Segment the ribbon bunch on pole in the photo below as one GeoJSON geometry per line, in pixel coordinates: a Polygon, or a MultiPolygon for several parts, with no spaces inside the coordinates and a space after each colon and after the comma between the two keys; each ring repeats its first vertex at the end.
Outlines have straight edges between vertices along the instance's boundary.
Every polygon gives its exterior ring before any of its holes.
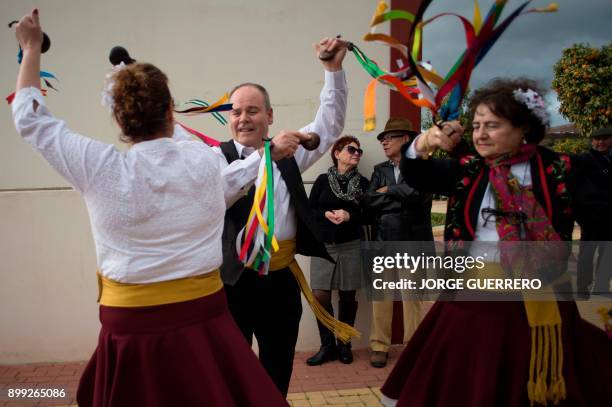
{"type": "Polygon", "coordinates": [[[232,110],[232,103],[227,103],[229,99],[229,95],[226,93],[217,101],[210,106],[206,101],[199,99],[192,99],[185,103],[187,104],[196,105],[193,107],[181,110],[175,110],[176,113],[191,115],[205,113],[210,113],[223,125],[227,124],[227,121],[219,112],[232,110]]]}
{"type": "MultiPolygon", "coordinates": [[[[39,74],[42,83],[43,83],[49,88],[58,91],[51,82],[51,80],[59,81],[54,74],[47,71],[43,71],[41,70],[39,74]]],[[[41,52],[44,53],[48,51],[50,47],[50,40],[46,33],[43,33],[43,42],[41,46],[41,52]]],[[[23,50],[19,45],[19,50],[17,56],[17,60],[18,64],[21,64],[23,57],[23,50]]],[[[5,98],[8,104],[11,104],[15,96],[15,92],[13,92],[5,98]]],[[[10,28],[19,21],[11,21],[8,25],[9,29],[10,28]]],[[[42,94],[46,96],[47,90],[41,86],[41,90],[42,94]]]]}
{"type": "MultiPolygon", "coordinates": [[[[177,109],[173,110],[177,113],[189,116],[193,115],[210,113],[222,125],[227,124],[227,120],[218,112],[228,111],[232,109],[232,103],[226,103],[229,99],[229,95],[226,93],[217,101],[211,105],[201,99],[192,99],[185,103],[196,106],[180,110],[177,109]]],[[[199,138],[210,146],[219,146],[220,142],[217,140],[202,133],[179,122],[177,122],[181,127],[191,134],[199,138]]]]}
{"type": "Polygon", "coordinates": [[[259,183],[256,187],[254,201],[245,226],[239,233],[236,239],[236,249],[239,256],[239,260],[243,262],[245,266],[258,271],[260,275],[268,273],[272,253],[279,250],[279,245],[274,233],[275,229],[274,218],[274,196],[275,192],[273,174],[272,159],[270,149],[270,140],[266,140],[264,144],[264,165],[260,166],[258,177],[259,183]]]}
{"type": "Polygon", "coordinates": [[[364,99],[364,115],[365,121],[364,130],[369,131],[375,129],[375,86],[379,81],[398,91],[409,101],[417,106],[429,108],[436,119],[444,121],[456,119],[459,114],[459,107],[468,90],[468,86],[473,70],[482,60],[501,35],[518,16],[534,12],[554,12],[559,8],[555,2],[543,8],[525,9],[532,0],[526,1],[500,23],[499,19],[508,0],[495,0],[483,22],[478,1],[474,0],[474,14],[473,23],[464,17],[454,13],[442,13],[424,21],[424,13],[433,0],[423,0],[415,14],[402,10],[389,10],[386,2],[381,0],[378,4],[370,25],[370,31],[363,37],[364,41],[376,41],[397,49],[402,55],[403,59],[397,60],[400,70],[395,72],[386,72],[381,69],[355,46],[353,52],[358,61],[374,79],[367,87],[364,99]],[[461,22],[465,31],[466,47],[445,77],[439,76],[430,64],[419,60],[421,49],[423,27],[443,16],[456,16],[461,22]],[[388,35],[374,32],[377,25],[394,20],[404,20],[411,23],[410,35],[404,42],[388,35]]]}

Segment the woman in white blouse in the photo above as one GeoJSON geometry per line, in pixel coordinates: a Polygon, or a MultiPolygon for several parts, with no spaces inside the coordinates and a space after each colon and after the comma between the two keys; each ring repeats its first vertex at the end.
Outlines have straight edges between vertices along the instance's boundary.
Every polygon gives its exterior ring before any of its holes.
{"type": "Polygon", "coordinates": [[[12,108],[16,129],[86,200],[97,250],[101,328],[98,346],[84,372],[78,389],[77,400],[80,406],[247,405],[273,406],[286,404],[241,335],[229,313],[218,269],[222,261],[221,238],[225,208],[218,159],[208,146],[192,139],[173,124],[172,101],[165,74],[151,64],[134,64],[117,71],[112,78],[112,113],[122,132],[122,140],[130,145],[128,152],[121,152],[114,147],[74,133],[61,121],[52,116],[41,95],[39,77],[42,35],[38,12],[34,10],[16,25],[16,36],[24,53],[12,108]]]}

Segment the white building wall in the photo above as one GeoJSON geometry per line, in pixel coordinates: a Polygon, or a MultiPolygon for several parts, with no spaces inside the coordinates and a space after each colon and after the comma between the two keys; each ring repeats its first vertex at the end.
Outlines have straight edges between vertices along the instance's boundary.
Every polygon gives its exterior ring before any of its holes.
{"type": "MultiPolygon", "coordinates": [[[[312,120],[318,106],[318,95],[323,82],[323,71],[310,45],[324,36],[342,35],[358,44],[371,58],[388,67],[388,52],[384,47],[361,42],[376,4],[376,0],[292,1],[203,0],[145,1],[2,0],[0,13],[7,22],[18,18],[35,7],[39,7],[43,28],[52,40],[51,50],[43,56],[42,69],[52,72],[59,78],[59,92],[49,91],[47,102],[53,113],[64,119],[73,130],[90,137],[118,145],[118,131],[105,108],[100,105],[100,95],[105,74],[109,71],[108,52],[115,45],[125,46],[136,59],[153,63],[167,73],[176,102],[197,98],[213,101],[240,82],[251,81],[263,84],[270,91],[275,121],[270,135],[282,129],[297,129],[312,120]]],[[[88,359],[95,345],[98,327],[96,297],[97,293],[95,252],[84,202],[14,131],[9,108],[6,104],[0,123],[0,364],[88,359]]],[[[385,159],[373,134],[361,132],[363,92],[370,78],[349,54],[344,63],[350,89],[348,115],[344,133],[359,136],[366,153],[359,170],[369,178],[374,164],[385,159]]],[[[15,87],[17,43],[6,27],[0,38],[0,54],[5,62],[0,65],[0,93],[9,94],[15,87]]],[[[211,115],[178,119],[220,141],[230,138],[229,129],[220,125],[211,115]]],[[[318,348],[318,334],[313,316],[305,303],[297,350],[318,348]]],[[[378,94],[379,132],[384,126],[388,110],[388,92],[381,87],[378,94]]],[[[359,330],[367,334],[369,323],[369,306],[363,297],[357,321],[359,330]]],[[[304,175],[305,182],[312,181],[332,163],[327,155],[304,175]]],[[[300,263],[309,276],[309,259],[300,258],[300,263]]],[[[356,346],[366,346],[366,336],[356,346]]]]}

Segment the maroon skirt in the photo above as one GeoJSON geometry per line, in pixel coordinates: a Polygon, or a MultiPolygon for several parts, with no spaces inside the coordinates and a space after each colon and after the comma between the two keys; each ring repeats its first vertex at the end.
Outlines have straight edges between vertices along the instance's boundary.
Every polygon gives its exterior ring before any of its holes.
{"type": "Polygon", "coordinates": [[[81,378],[77,394],[78,405],[100,407],[117,406],[287,406],[287,402],[276,388],[235,324],[228,310],[225,293],[222,289],[214,294],[194,300],[165,305],[129,308],[100,306],[101,328],[98,345],[81,378]]]}
{"type": "MultiPolygon", "coordinates": [[[[398,400],[397,406],[487,406],[530,406],[527,391],[531,346],[531,334],[522,302],[442,302],[438,301],[431,309],[407,345],[381,390],[386,397],[398,400]]],[[[595,406],[612,405],[612,343],[603,331],[580,318],[575,302],[558,302],[562,319],[562,335],[564,355],[563,374],[566,382],[567,398],[560,404],[567,406],[595,406]]]]}

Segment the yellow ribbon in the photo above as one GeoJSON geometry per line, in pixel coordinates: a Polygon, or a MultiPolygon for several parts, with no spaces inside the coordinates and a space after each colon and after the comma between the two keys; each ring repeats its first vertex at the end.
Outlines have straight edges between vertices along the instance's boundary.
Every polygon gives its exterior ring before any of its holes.
{"type": "Polygon", "coordinates": [[[296,243],[293,238],[292,240],[281,241],[279,250],[273,254],[270,263],[270,271],[277,271],[285,268],[289,268],[294,276],[303,294],[310,306],[316,318],[326,327],[333,332],[338,339],[344,343],[348,343],[352,337],[359,338],[361,335],[355,328],[334,318],[315,298],[309,285],[304,276],[304,275],[295,258],[296,243]]]}

